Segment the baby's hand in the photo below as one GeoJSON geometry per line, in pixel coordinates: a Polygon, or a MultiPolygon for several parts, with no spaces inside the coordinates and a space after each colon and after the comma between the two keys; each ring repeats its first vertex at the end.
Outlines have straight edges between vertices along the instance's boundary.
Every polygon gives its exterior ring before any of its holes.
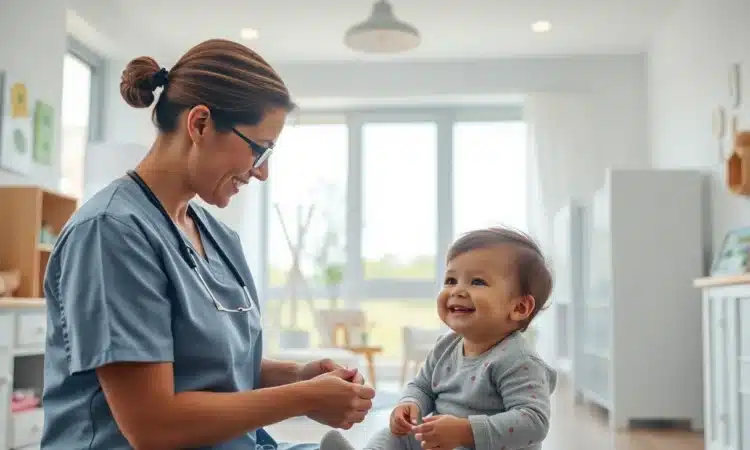
{"type": "Polygon", "coordinates": [[[452,449],[460,447],[474,448],[472,428],[468,419],[455,417],[448,415],[435,415],[424,419],[424,423],[414,428],[415,438],[421,442],[422,448],[426,450],[447,449],[452,449]]]}
{"type": "Polygon", "coordinates": [[[397,436],[404,436],[410,433],[413,427],[417,425],[420,413],[418,405],[410,402],[404,402],[395,407],[390,418],[390,429],[392,433],[397,436]]]}

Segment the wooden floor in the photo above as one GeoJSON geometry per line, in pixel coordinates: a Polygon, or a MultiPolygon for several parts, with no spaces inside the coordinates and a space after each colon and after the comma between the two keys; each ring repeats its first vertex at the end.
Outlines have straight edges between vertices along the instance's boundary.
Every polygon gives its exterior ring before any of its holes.
{"type": "MultiPolygon", "coordinates": [[[[609,430],[606,423],[606,415],[595,407],[587,405],[575,405],[569,390],[561,383],[560,389],[553,397],[553,412],[550,432],[543,446],[543,450],[704,450],[703,434],[686,431],[667,431],[641,430],[615,433],[609,430]]],[[[299,418],[280,423],[268,429],[278,441],[295,442],[317,442],[328,428],[307,419],[299,418]]],[[[373,411],[363,423],[344,433],[353,444],[361,446],[373,433],[387,425],[390,410],[373,411]]]]}

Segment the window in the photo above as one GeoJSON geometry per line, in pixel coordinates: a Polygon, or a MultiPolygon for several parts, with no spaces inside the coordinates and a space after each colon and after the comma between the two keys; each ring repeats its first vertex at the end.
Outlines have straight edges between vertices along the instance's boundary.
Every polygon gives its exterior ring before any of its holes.
{"type": "Polygon", "coordinates": [[[105,61],[100,57],[75,39],[68,38],[68,50],[63,61],[63,89],[61,115],[61,145],[60,164],[61,170],[60,191],[81,199],[84,193],[85,179],[84,169],[86,152],[89,142],[97,141],[102,138],[102,124],[105,75],[105,61]]]}
{"type": "Polygon", "coordinates": [[[365,123],[362,132],[363,170],[363,222],[362,251],[364,278],[369,279],[398,278],[421,279],[435,279],[437,197],[437,127],[435,123],[365,123]]]}
{"type": "Polygon", "coordinates": [[[344,123],[292,125],[285,127],[276,145],[276,149],[269,162],[270,173],[268,182],[270,205],[268,213],[268,279],[269,289],[266,315],[276,328],[307,331],[312,339],[316,335],[310,309],[313,304],[315,308],[329,307],[329,302],[337,300],[340,277],[343,272],[344,258],[346,209],[345,204],[348,156],[348,128],[344,123]],[[293,271],[297,264],[300,272],[293,271]]]}
{"type": "Polygon", "coordinates": [[[430,329],[440,328],[443,324],[438,315],[436,297],[428,298],[380,298],[361,301],[360,307],[364,311],[371,326],[368,339],[370,344],[381,346],[383,351],[379,358],[401,361],[403,355],[403,327],[408,326],[430,329]]]}
{"type": "Polygon", "coordinates": [[[63,88],[61,117],[62,123],[61,184],[61,191],[80,199],[83,195],[84,179],[83,172],[85,153],[89,138],[89,127],[91,107],[92,68],[80,59],[69,53],[64,56],[63,67],[63,88]]]}
{"type": "Polygon", "coordinates": [[[454,124],[453,161],[453,189],[454,233],[456,237],[470,230],[495,225],[506,225],[527,231],[527,202],[526,123],[518,121],[512,122],[461,122],[454,124]]]}

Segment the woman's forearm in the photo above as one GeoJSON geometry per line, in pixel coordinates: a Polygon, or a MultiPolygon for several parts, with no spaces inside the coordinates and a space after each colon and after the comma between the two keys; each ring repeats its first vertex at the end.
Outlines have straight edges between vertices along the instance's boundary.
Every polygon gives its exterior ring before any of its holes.
{"type": "Polygon", "coordinates": [[[260,380],[261,387],[271,387],[280,386],[299,381],[301,366],[294,362],[281,361],[268,359],[264,358],[261,363],[260,380]]]}
{"type": "Polygon", "coordinates": [[[128,436],[136,450],[166,450],[207,446],[234,439],[249,431],[290,418],[307,414],[310,405],[315,403],[305,382],[283,386],[236,393],[188,392],[175,394],[158,416],[151,415],[141,424],[139,436],[128,436]]]}

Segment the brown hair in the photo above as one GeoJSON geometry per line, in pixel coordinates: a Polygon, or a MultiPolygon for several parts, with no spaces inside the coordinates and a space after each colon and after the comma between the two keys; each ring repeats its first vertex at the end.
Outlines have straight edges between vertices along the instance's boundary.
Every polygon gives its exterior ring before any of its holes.
{"type": "Polygon", "coordinates": [[[516,266],[520,296],[531,295],[535,300],[535,307],[531,314],[522,324],[522,331],[525,331],[530,323],[540,311],[546,308],[553,284],[552,274],[538,244],[528,235],[518,230],[506,227],[495,227],[471,231],[458,238],[450,248],[447,255],[448,262],[460,255],[474,250],[485,249],[507,245],[516,249],[516,266]]]}
{"type": "Polygon", "coordinates": [[[203,104],[211,110],[212,118],[218,130],[227,131],[237,124],[256,125],[262,120],[265,113],[272,108],[283,108],[290,112],[295,108],[287,88],[278,74],[262,57],[248,47],[228,40],[212,39],[194,46],[167,72],[151,57],[139,57],[129,62],[122,74],[120,86],[121,95],[128,104],[137,108],[149,107],[155,100],[154,91],[159,87],[164,87],[151,117],[160,132],[169,133],[177,129],[179,115],[185,110],[203,104]]]}

